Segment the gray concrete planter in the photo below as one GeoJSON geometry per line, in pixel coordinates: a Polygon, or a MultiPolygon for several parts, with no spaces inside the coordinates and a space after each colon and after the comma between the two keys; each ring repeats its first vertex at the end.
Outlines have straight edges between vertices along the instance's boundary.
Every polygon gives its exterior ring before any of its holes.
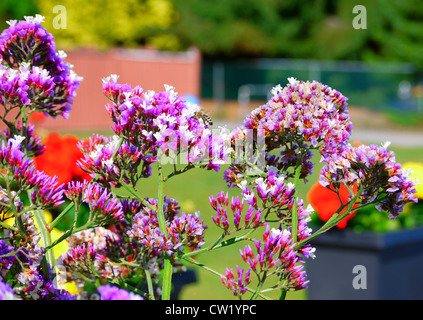
{"type": "Polygon", "coordinates": [[[308,298],[312,300],[368,300],[409,299],[423,299],[423,227],[414,229],[381,234],[367,232],[363,233],[355,233],[350,230],[338,230],[332,229],[314,239],[312,245],[316,247],[316,259],[307,259],[307,270],[309,281],[308,298]]]}

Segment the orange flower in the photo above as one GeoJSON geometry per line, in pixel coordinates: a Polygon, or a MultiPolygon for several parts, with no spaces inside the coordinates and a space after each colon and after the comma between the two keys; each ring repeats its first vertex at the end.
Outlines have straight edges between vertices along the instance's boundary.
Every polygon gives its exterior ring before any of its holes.
{"type": "Polygon", "coordinates": [[[30,122],[33,123],[39,123],[43,121],[44,121],[45,117],[46,118],[48,117],[43,113],[45,112],[33,112],[29,117],[30,122]]]}
{"type": "Polygon", "coordinates": [[[91,181],[92,178],[79,167],[76,163],[83,155],[81,151],[77,147],[78,138],[70,135],[63,136],[63,137],[56,133],[51,133],[45,138],[44,142],[46,146],[44,153],[39,156],[34,158],[35,165],[37,169],[46,173],[52,176],[57,175],[59,183],[67,183],[73,180],[76,181],[83,181],[84,179],[91,181]]]}
{"type": "MultiPolygon", "coordinates": [[[[341,205],[341,203],[336,193],[327,188],[322,186],[318,182],[311,187],[311,188],[308,194],[308,199],[310,203],[313,207],[322,221],[326,221],[338,210],[341,205]]],[[[348,198],[349,192],[343,184],[339,190],[339,195],[343,203],[348,203],[348,198]]],[[[336,226],[340,229],[344,229],[347,225],[347,221],[353,217],[356,212],[352,212],[339,222],[336,226]]],[[[358,205],[354,205],[353,208],[354,208],[358,205]]],[[[346,211],[344,209],[342,212],[346,211]]],[[[356,191],[356,188],[353,189],[356,191]]]]}

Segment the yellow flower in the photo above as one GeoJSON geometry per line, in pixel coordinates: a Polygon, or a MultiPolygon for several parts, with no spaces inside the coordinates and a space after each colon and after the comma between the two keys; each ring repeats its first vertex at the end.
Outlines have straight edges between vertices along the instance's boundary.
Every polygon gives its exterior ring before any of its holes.
{"type": "Polygon", "coordinates": [[[418,199],[423,199],[423,163],[415,162],[406,162],[408,163],[404,163],[403,168],[406,169],[410,169],[414,172],[410,175],[411,178],[416,179],[421,184],[418,184],[415,188],[417,192],[415,195],[418,199]]]}
{"type": "Polygon", "coordinates": [[[63,284],[61,284],[61,287],[65,290],[69,292],[70,294],[75,295],[82,292],[82,289],[78,289],[76,286],[76,284],[73,280],[72,282],[67,282],[63,284]]]}

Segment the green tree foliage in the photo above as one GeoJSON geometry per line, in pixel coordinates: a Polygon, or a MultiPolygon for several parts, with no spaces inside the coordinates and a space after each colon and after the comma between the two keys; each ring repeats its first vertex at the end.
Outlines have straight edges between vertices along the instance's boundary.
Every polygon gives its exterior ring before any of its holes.
{"type": "Polygon", "coordinates": [[[105,47],[115,45],[131,46],[138,45],[149,45],[164,49],[171,49],[178,45],[175,37],[167,31],[175,20],[176,14],[170,0],[135,0],[115,1],[93,0],[89,1],[81,0],[38,0],[37,3],[41,14],[46,17],[46,27],[53,33],[57,42],[64,46],[86,46],[105,47]],[[58,5],[64,6],[66,10],[66,29],[52,29],[54,18],[59,14],[53,12],[53,8],[58,5]]]}
{"type": "Polygon", "coordinates": [[[370,0],[363,2],[355,0],[319,0],[313,1],[279,0],[172,0],[179,15],[174,31],[183,46],[197,45],[206,56],[217,57],[261,56],[312,59],[380,60],[411,62],[423,69],[423,8],[419,0],[370,0]],[[367,8],[367,29],[354,29],[352,23],[355,16],[353,8],[360,4],[367,8]]]}
{"type": "Polygon", "coordinates": [[[63,48],[70,46],[105,46],[122,45],[126,46],[147,45],[166,50],[179,50],[194,46],[198,47],[206,57],[279,57],[283,58],[396,61],[411,62],[423,71],[423,7],[420,0],[368,0],[364,2],[356,0],[320,0],[308,1],[286,0],[129,0],[123,1],[105,0],[0,0],[0,16],[3,28],[7,27],[4,21],[10,19],[22,19],[24,15],[33,15],[38,12],[46,17],[46,26],[63,48]],[[57,5],[63,5],[67,11],[67,29],[53,29],[52,24],[55,15],[53,8],[57,5]],[[356,15],[352,9],[357,5],[365,5],[367,16],[367,29],[354,29],[352,22],[356,15]]]}
{"type": "Polygon", "coordinates": [[[5,22],[14,19],[23,19],[24,16],[32,16],[38,13],[38,9],[34,1],[35,0],[0,0],[0,25],[1,31],[10,26],[5,22]]]}
{"type": "Polygon", "coordinates": [[[344,36],[355,31],[351,26],[352,14],[352,8],[349,12],[349,16],[338,16],[335,1],[316,0],[305,3],[300,1],[290,0],[281,1],[271,0],[221,0],[217,1],[209,0],[198,1],[194,0],[172,0],[181,16],[175,29],[184,45],[196,44],[206,55],[215,56],[268,56],[306,58],[345,58],[348,54],[363,42],[360,38],[352,43],[346,43],[344,36]]]}
{"type": "Polygon", "coordinates": [[[368,60],[378,60],[411,62],[422,71],[423,69],[423,7],[421,1],[417,0],[392,0],[388,1],[378,0],[373,0],[368,10],[368,30],[369,34],[366,42],[363,47],[362,58],[368,60]]]}

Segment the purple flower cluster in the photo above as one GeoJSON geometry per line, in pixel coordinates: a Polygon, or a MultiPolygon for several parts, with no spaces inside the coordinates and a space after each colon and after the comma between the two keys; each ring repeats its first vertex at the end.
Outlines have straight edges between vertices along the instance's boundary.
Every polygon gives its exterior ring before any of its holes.
{"type": "Polygon", "coordinates": [[[75,203],[77,209],[80,207],[82,203],[88,204],[90,211],[93,215],[93,219],[100,224],[111,224],[124,222],[125,218],[122,209],[122,205],[119,201],[108,188],[102,187],[98,182],[89,182],[85,180],[83,182],[73,181],[68,183],[64,193],[67,198],[75,203]]]}
{"type": "Polygon", "coordinates": [[[311,150],[306,150],[310,147],[304,143],[301,148],[305,149],[303,150],[300,159],[298,150],[300,147],[294,144],[287,144],[280,147],[280,152],[277,156],[273,154],[266,152],[265,157],[265,162],[269,171],[274,172],[283,172],[286,177],[293,177],[294,173],[290,168],[295,168],[298,163],[301,163],[301,168],[300,179],[304,179],[307,183],[306,177],[312,174],[312,170],[314,166],[313,162],[309,160],[311,160],[314,154],[311,150]]]}
{"type": "MultiPolygon", "coordinates": [[[[117,222],[107,228],[97,227],[81,231],[71,236],[68,240],[70,249],[61,258],[67,272],[67,281],[86,281],[81,279],[80,274],[85,275],[84,279],[93,278],[99,276],[112,279],[117,276],[125,277],[138,276],[146,266],[152,278],[157,282],[163,265],[164,251],[171,247],[177,250],[182,246],[176,242],[179,240],[190,243],[194,246],[202,245],[198,242],[201,238],[199,234],[195,219],[183,213],[179,214],[179,205],[174,199],[165,199],[164,208],[165,215],[168,221],[167,230],[169,236],[166,248],[162,246],[152,249],[149,242],[140,233],[142,228],[140,218],[148,213],[152,214],[151,219],[147,223],[147,228],[159,231],[157,217],[143,204],[136,199],[128,200],[121,200],[121,208],[126,221],[117,222]],[[133,228],[131,233],[131,224],[134,224],[133,228]]],[[[146,199],[151,205],[157,207],[157,200],[151,199],[146,199]]],[[[84,183],[74,183],[83,189],[84,183]]],[[[177,267],[178,263],[174,261],[173,266],[177,267]]]]}
{"type": "Polygon", "coordinates": [[[28,97],[28,93],[29,87],[19,72],[20,70],[11,69],[5,66],[0,64],[0,102],[6,110],[10,110],[17,105],[29,105],[31,101],[28,97]]]}
{"type": "Polygon", "coordinates": [[[53,280],[51,280],[52,276],[51,270],[49,270],[49,279],[46,278],[40,270],[31,268],[24,269],[17,277],[17,280],[25,286],[15,288],[17,292],[20,296],[30,299],[39,300],[76,300],[75,297],[65,290],[56,288],[54,284],[53,280]]]}
{"type": "Polygon", "coordinates": [[[106,109],[114,122],[113,130],[118,135],[125,138],[132,144],[138,148],[147,163],[156,162],[160,156],[160,161],[172,163],[204,163],[207,169],[218,170],[221,164],[226,161],[232,150],[228,144],[229,135],[224,129],[218,134],[212,134],[208,122],[198,115],[201,110],[198,105],[188,102],[177,94],[172,86],[166,85],[164,92],[145,91],[139,86],[132,89],[129,84],[121,84],[117,83],[118,76],[112,75],[103,80],[103,90],[106,96],[112,101],[112,105],[107,105],[106,109]],[[177,159],[178,155],[182,158],[177,159]]]}
{"type": "Polygon", "coordinates": [[[236,270],[237,268],[237,278],[235,277],[234,270],[232,269],[226,268],[226,270],[225,277],[221,276],[221,280],[223,285],[233,292],[234,296],[240,296],[244,294],[247,290],[247,286],[251,281],[250,277],[251,271],[251,269],[249,269],[245,273],[244,268],[240,269],[237,265],[236,270]]]}
{"type": "MultiPolygon", "coordinates": [[[[24,138],[20,145],[22,150],[26,153],[27,157],[35,157],[41,155],[45,149],[45,145],[41,145],[41,137],[36,135],[34,129],[33,125],[29,124],[24,128],[19,121],[14,125],[19,132],[23,132],[24,136],[21,136],[24,138]]],[[[5,141],[13,138],[15,134],[8,128],[5,131],[0,133],[0,136],[4,137],[5,141]]]]}
{"type": "Polygon", "coordinates": [[[319,180],[321,185],[326,186],[331,184],[337,189],[342,182],[352,188],[356,185],[358,189],[363,188],[359,201],[364,204],[369,203],[377,203],[378,210],[388,212],[391,219],[396,218],[403,209],[405,204],[411,202],[417,202],[417,198],[414,196],[416,183],[409,177],[410,172],[403,170],[401,165],[396,162],[394,152],[387,150],[387,144],[381,146],[373,145],[368,146],[364,145],[357,147],[349,146],[343,153],[337,154],[333,154],[327,161],[329,163],[322,168],[319,180]]]}
{"type": "Polygon", "coordinates": [[[134,294],[134,293],[126,291],[126,290],[118,288],[119,287],[108,285],[103,285],[97,289],[101,296],[101,300],[145,300],[142,296],[134,294]]]}
{"type": "MultiPolygon", "coordinates": [[[[100,181],[109,183],[113,185],[119,184],[121,180],[127,183],[134,183],[138,180],[137,169],[143,158],[143,156],[139,149],[129,143],[123,141],[119,148],[120,137],[116,136],[109,138],[95,134],[86,141],[80,141],[77,146],[85,156],[76,163],[80,168],[89,173],[93,178],[97,174],[101,175],[100,181]]],[[[148,176],[151,174],[148,168],[147,173],[143,172],[143,175],[148,176]]]]}
{"type": "Polygon", "coordinates": [[[146,252],[153,256],[162,255],[164,252],[171,256],[182,252],[184,247],[193,250],[199,249],[204,243],[204,232],[207,227],[204,224],[203,220],[200,220],[197,214],[193,215],[183,212],[172,217],[167,216],[166,225],[166,235],[160,230],[157,212],[146,207],[133,216],[133,223],[131,229],[127,231],[128,235],[140,243],[146,252]]]}
{"type": "MultiPolygon", "coordinates": [[[[310,215],[315,211],[310,204],[307,208],[304,208],[304,201],[301,199],[297,199],[298,220],[297,233],[297,241],[298,243],[308,238],[312,233],[312,229],[307,225],[311,220],[310,215]]],[[[299,254],[307,258],[315,258],[315,254],[316,248],[312,247],[309,243],[303,245],[297,249],[299,254]]]]}
{"type": "Polygon", "coordinates": [[[9,284],[3,282],[0,277],[0,300],[16,300],[20,299],[16,297],[12,289],[9,284]]]}
{"type": "Polygon", "coordinates": [[[0,162],[2,165],[6,172],[2,173],[11,177],[17,183],[21,190],[34,189],[31,194],[31,198],[34,204],[44,207],[57,206],[64,203],[63,196],[63,184],[59,185],[56,176],[51,177],[43,172],[36,170],[32,160],[26,157],[26,154],[21,149],[21,144],[25,137],[15,135],[14,137],[7,140],[7,142],[3,140],[0,147],[0,162]]]}
{"type": "Polygon", "coordinates": [[[82,202],[85,192],[87,189],[89,182],[86,180],[82,181],[70,181],[67,185],[64,194],[68,199],[75,203],[75,208],[79,208],[82,202]]]}
{"type": "Polygon", "coordinates": [[[68,266],[72,266],[74,268],[78,267],[78,270],[90,271],[91,266],[94,262],[96,258],[97,252],[97,247],[89,242],[87,244],[83,243],[74,247],[72,247],[64,254],[61,257],[63,263],[68,266]]]}
{"type": "Polygon", "coordinates": [[[286,281],[285,288],[292,290],[299,290],[307,287],[306,273],[302,270],[304,261],[300,259],[294,243],[291,234],[288,230],[275,229],[268,226],[264,232],[262,240],[254,240],[256,255],[249,244],[244,249],[239,251],[244,262],[248,263],[250,267],[255,273],[260,274],[264,272],[269,272],[274,266],[279,279],[286,281]]]}
{"type": "MultiPolygon", "coordinates": [[[[40,245],[40,236],[36,226],[31,212],[22,212],[23,208],[23,203],[17,204],[21,201],[18,196],[14,194],[14,201],[18,212],[21,212],[21,217],[22,227],[26,234],[26,238],[17,245],[13,246],[8,245],[7,241],[0,240],[0,264],[1,268],[0,275],[5,277],[9,270],[13,269],[16,270],[21,266],[26,266],[34,269],[38,267],[44,254],[44,250],[40,245]]],[[[0,186],[0,200],[3,206],[10,204],[10,200],[0,186]]],[[[8,214],[4,213],[2,220],[6,220],[13,216],[9,211],[8,214]]],[[[13,238],[17,235],[17,231],[8,233],[8,237],[13,238]]]]}
{"type": "Polygon", "coordinates": [[[81,231],[73,235],[69,239],[69,250],[61,256],[61,260],[67,271],[67,280],[74,280],[81,281],[80,274],[85,274],[85,279],[99,276],[112,279],[117,276],[126,276],[129,271],[126,266],[116,262],[123,260],[132,261],[134,251],[134,247],[132,243],[124,243],[120,235],[108,229],[101,227],[94,228],[81,231]]]}
{"type": "MultiPolygon", "coordinates": [[[[238,230],[250,228],[255,228],[261,225],[262,210],[254,208],[252,205],[250,205],[244,218],[244,226],[241,225],[241,217],[243,213],[244,205],[244,199],[241,200],[237,197],[231,200],[230,206],[233,216],[233,223],[235,227],[235,230],[238,230]]],[[[215,197],[210,195],[209,200],[212,207],[216,212],[216,216],[212,216],[212,219],[217,226],[224,229],[226,231],[228,231],[230,223],[229,225],[227,210],[229,206],[229,200],[228,193],[226,194],[222,191],[216,195],[216,199],[215,197]]]]}
{"type": "MultiPolygon", "coordinates": [[[[245,140],[248,135],[248,130],[253,130],[256,136],[254,140],[257,144],[262,139],[265,146],[265,158],[263,166],[266,170],[274,172],[283,172],[287,178],[293,177],[295,172],[291,169],[301,166],[300,178],[305,180],[312,172],[313,164],[310,160],[313,156],[312,149],[319,149],[320,153],[325,157],[341,152],[345,149],[351,133],[352,125],[350,121],[347,106],[347,98],[334,89],[315,81],[311,82],[299,81],[293,78],[289,78],[289,84],[283,88],[279,85],[272,89],[273,97],[265,104],[249,113],[244,122],[244,128],[239,128],[233,135],[234,141],[245,140]],[[269,151],[279,148],[279,155],[270,154],[269,151]]],[[[247,168],[239,164],[232,164],[225,173],[225,179],[230,187],[238,185],[247,168]]]]}
{"type": "Polygon", "coordinates": [[[301,164],[300,178],[307,182],[306,177],[311,175],[314,164],[311,160],[314,154],[311,150],[311,146],[303,141],[288,141],[279,145],[279,155],[265,151],[272,149],[268,147],[269,142],[260,138],[260,126],[256,129],[247,129],[244,127],[236,127],[231,134],[231,142],[234,150],[235,160],[224,173],[224,180],[228,183],[228,187],[234,187],[247,178],[251,173],[246,172],[250,169],[248,163],[256,163],[262,171],[269,171],[275,173],[283,172],[285,178],[293,178],[295,173],[294,169],[301,164]]]}
{"type": "Polygon", "coordinates": [[[33,108],[53,117],[60,115],[68,119],[71,104],[82,79],[72,69],[72,65],[65,62],[66,54],[62,51],[56,52],[54,37],[41,25],[45,18],[37,14],[35,17],[27,17],[21,21],[12,20],[7,23],[11,26],[4,30],[0,36],[0,102],[6,109],[10,109],[14,106],[29,105],[33,108]]]}
{"type": "Polygon", "coordinates": [[[99,223],[110,223],[123,222],[124,218],[121,204],[118,199],[114,196],[110,190],[99,185],[99,184],[95,182],[90,184],[86,184],[86,187],[83,194],[82,201],[88,204],[91,212],[96,214],[96,221],[99,223]]]}
{"type": "MultiPolygon", "coordinates": [[[[268,172],[266,178],[260,177],[254,180],[255,187],[258,196],[261,200],[264,207],[277,207],[280,209],[284,208],[288,209],[292,208],[293,196],[295,190],[295,186],[292,182],[286,183],[284,175],[278,175],[272,172],[268,172]]],[[[252,193],[245,187],[243,190],[244,197],[245,197],[252,193]]]]}
{"type": "Polygon", "coordinates": [[[264,105],[252,111],[245,120],[244,124],[247,129],[255,129],[266,138],[266,145],[270,150],[291,142],[300,146],[305,142],[310,144],[316,149],[321,142],[321,154],[332,154],[344,146],[350,135],[352,127],[347,108],[347,98],[337,91],[316,81],[310,82],[299,81],[293,78],[289,78],[289,84],[283,88],[279,85],[272,90],[273,97],[264,105]]]}
{"type": "Polygon", "coordinates": [[[7,255],[14,251],[14,247],[10,246],[5,242],[7,241],[0,240],[0,274],[1,276],[5,276],[6,272],[16,263],[16,259],[15,255],[7,255]]]}

